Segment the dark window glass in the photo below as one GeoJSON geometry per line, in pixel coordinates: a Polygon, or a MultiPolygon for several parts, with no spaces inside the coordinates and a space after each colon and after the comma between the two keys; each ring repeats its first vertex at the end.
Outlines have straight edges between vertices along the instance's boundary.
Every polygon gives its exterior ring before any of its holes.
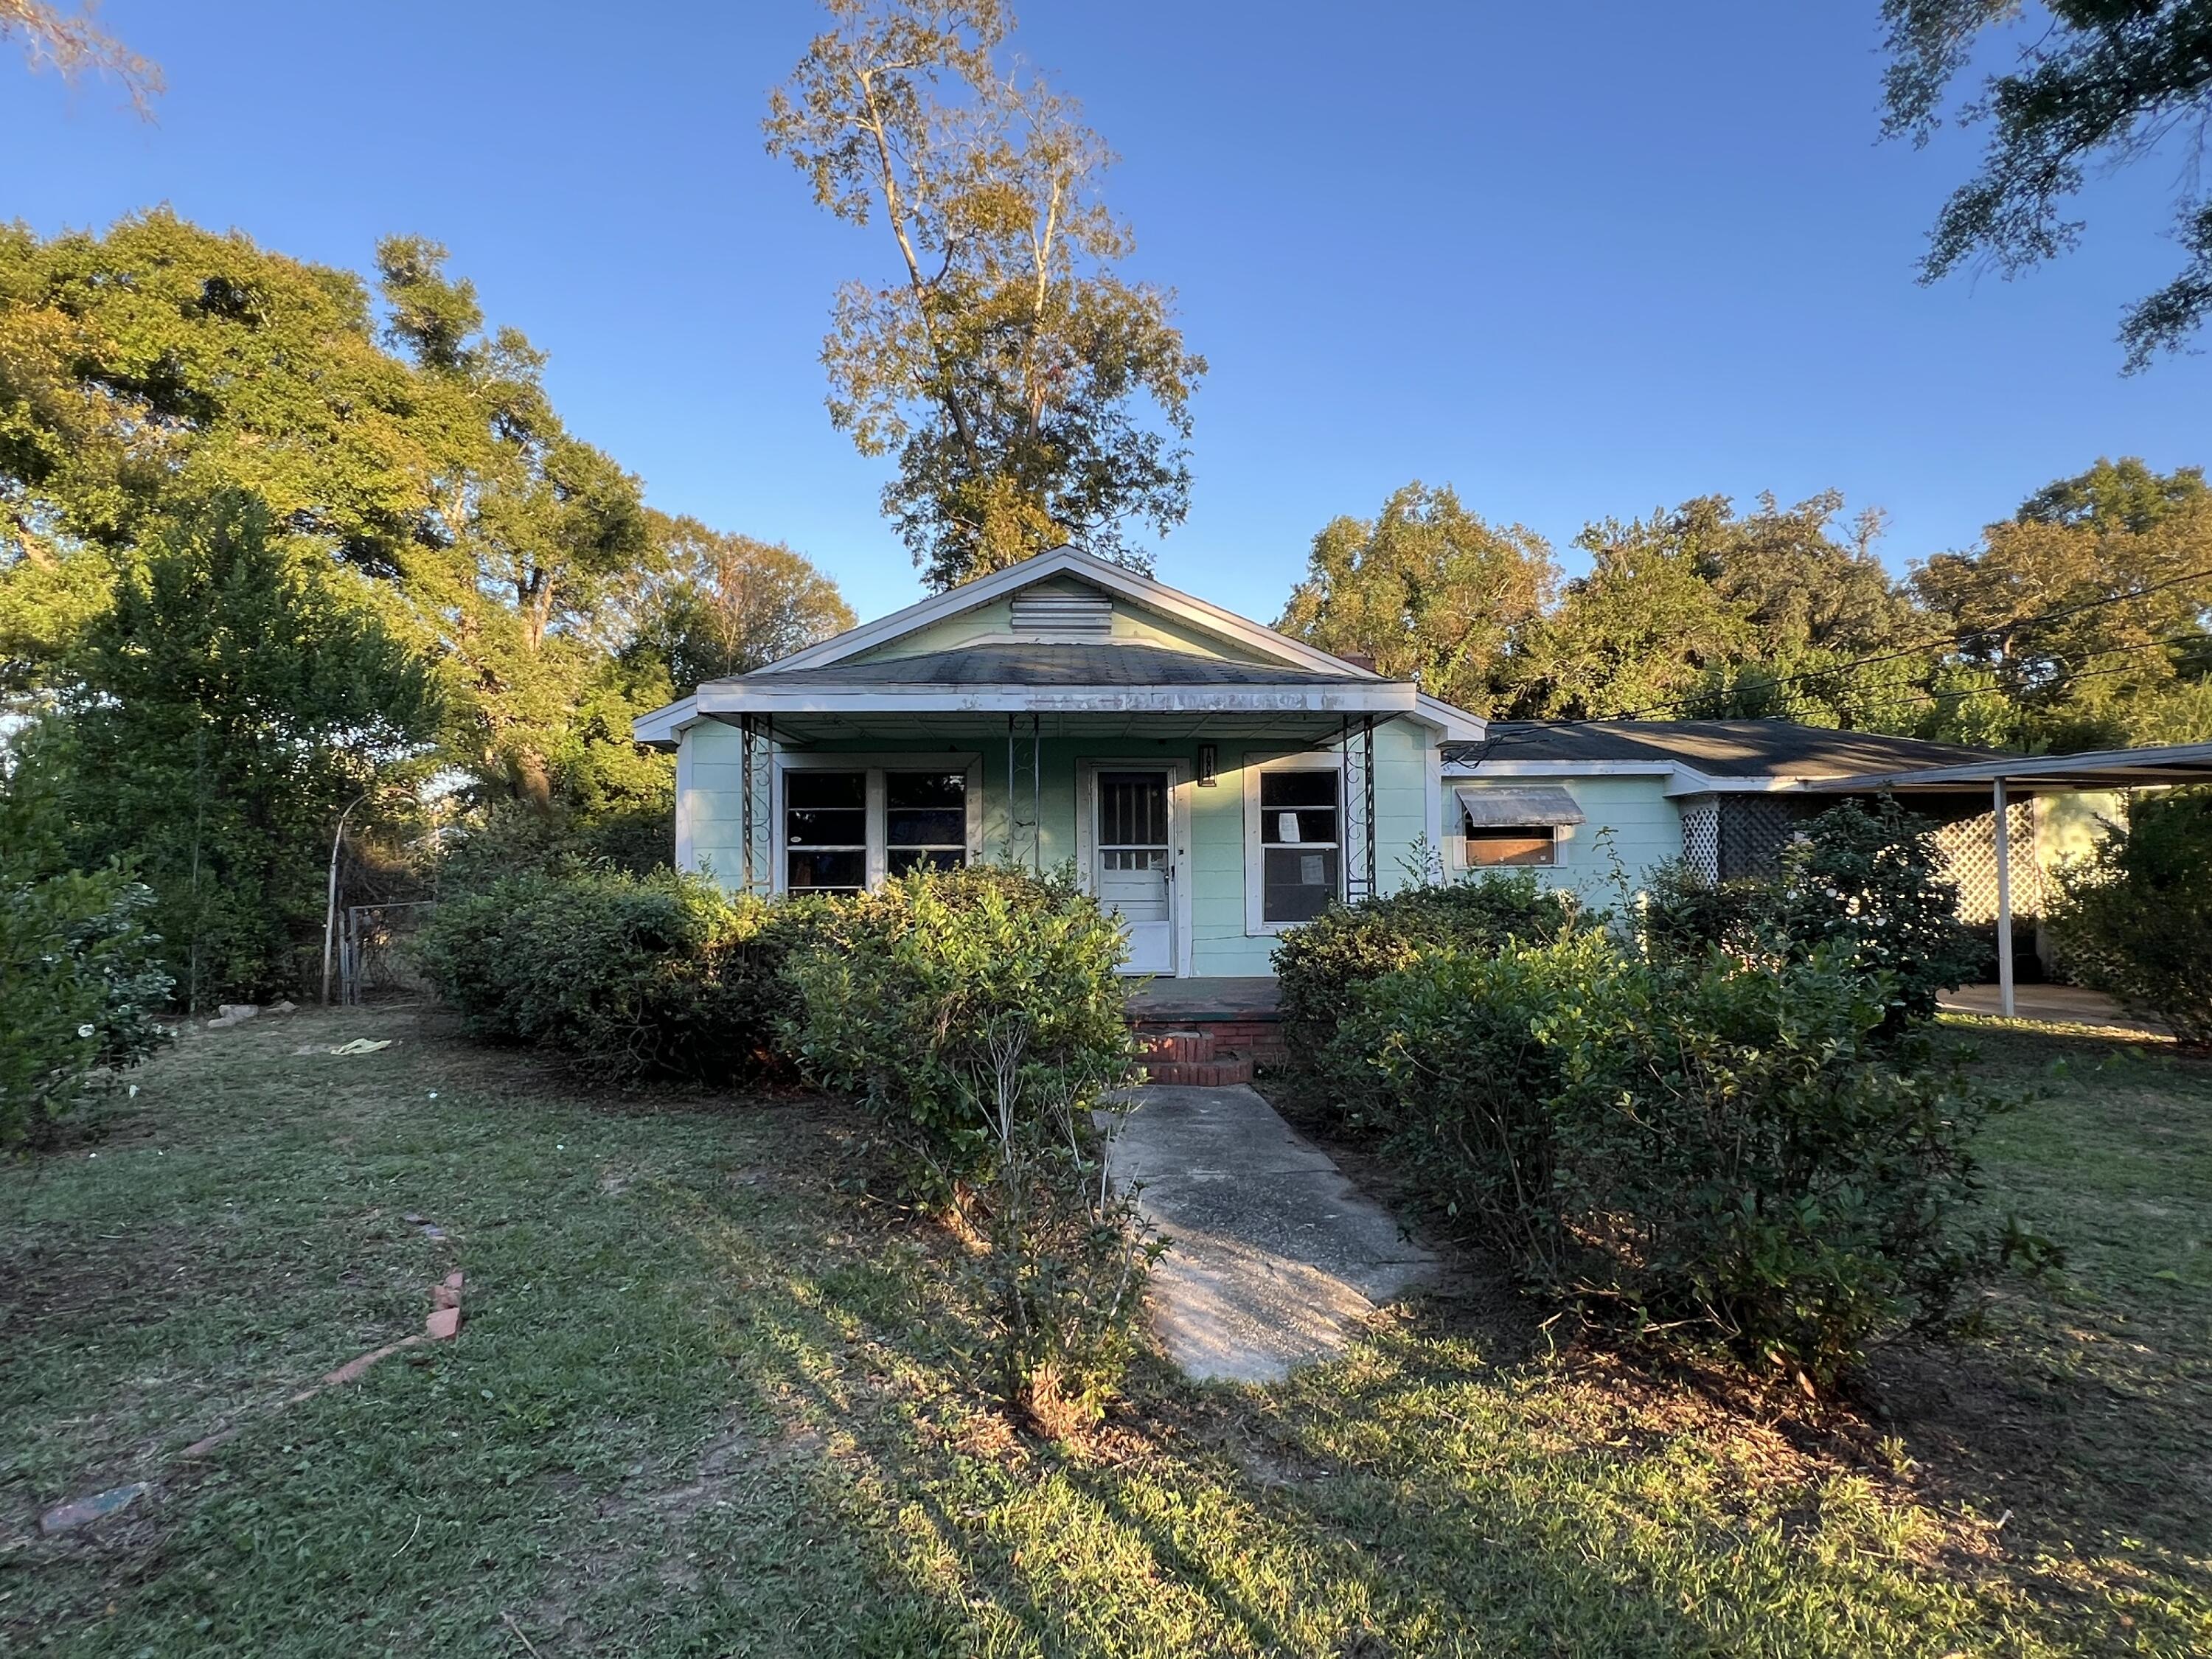
{"type": "MultiPolygon", "coordinates": [[[[963,863],[967,836],[965,776],[957,773],[890,773],[885,778],[885,834],[890,848],[933,848],[958,856],[930,860],[934,867],[957,867],[963,863]]],[[[914,864],[910,859],[902,866],[896,860],[889,866],[894,873],[914,864]]]]}
{"type": "Polygon", "coordinates": [[[866,851],[860,848],[831,849],[793,848],[787,854],[787,889],[794,892],[830,890],[858,890],[866,884],[866,851]]]}
{"type": "Polygon", "coordinates": [[[1336,848],[1269,847],[1263,849],[1262,919],[1270,925],[1293,924],[1314,920],[1340,893],[1340,853],[1336,848]]]}
{"type": "Polygon", "coordinates": [[[1164,847],[1168,842],[1168,794],[1165,775],[1153,772],[1101,772],[1097,776],[1099,821],[1098,839],[1100,847],[1164,847]]]}
{"type": "Polygon", "coordinates": [[[1556,860],[1556,830],[1552,826],[1490,827],[1467,834],[1465,842],[1467,863],[1471,866],[1552,866],[1556,860]]]}
{"type": "Polygon", "coordinates": [[[1334,770],[1297,770],[1262,773],[1260,784],[1261,817],[1261,840],[1263,846],[1334,846],[1339,840],[1337,803],[1339,776],[1334,770]]]}
{"type": "Polygon", "coordinates": [[[858,887],[867,875],[867,772],[820,772],[808,768],[783,774],[783,839],[792,848],[792,887],[858,887]],[[839,848],[850,850],[862,873],[848,881],[836,876],[801,877],[801,848],[839,848]]]}

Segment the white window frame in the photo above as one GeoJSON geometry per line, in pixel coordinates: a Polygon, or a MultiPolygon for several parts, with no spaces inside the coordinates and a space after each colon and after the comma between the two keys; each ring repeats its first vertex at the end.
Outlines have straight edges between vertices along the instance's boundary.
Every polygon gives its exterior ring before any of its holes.
{"type": "Polygon", "coordinates": [[[1340,757],[1330,752],[1308,751],[1284,754],[1278,751],[1247,751],[1243,769],[1244,795],[1246,935],[1251,937],[1277,936],[1304,924],[1297,922],[1268,923],[1264,918],[1264,861],[1261,805],[1261,778],[1264,773],[1287,771],[1323,771],[1335,774],[1338,779],[1338,864],[1336,899],[1344,900],[1346,868],[1345,783],[1340,757]]]}
{"type": "Polygon", "coordinates": [[[787,895],[788,854],[785,779],[793,770],[818,770],[865,773],[866,780],[866,885],[871,891],[881,886],[887,878],[888,860],[885,805],[885,774],[896,772],[958,772],[965,778],[966,857],[972,866],[983,859],[982,784],[981,755],[972,751],[918,751],[834,754],[810,752],[778,753],[774,771],[770,805],[772,829],[772,892],[787,895]]]}

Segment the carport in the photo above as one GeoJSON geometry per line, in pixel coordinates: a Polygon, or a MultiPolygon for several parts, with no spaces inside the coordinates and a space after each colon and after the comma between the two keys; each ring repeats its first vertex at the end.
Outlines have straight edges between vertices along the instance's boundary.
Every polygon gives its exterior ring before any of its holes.
{"type": "Polygon", "coordinates": [[[1881,775],[1810,780],[1797,786],[1804,793],[1860,794],[1892,791],[1901,797],[1931,793],[1954,793],[1986,783],[1990,792],[1997,897],[1996,921],[2000,1011],[2008,1018],[2015,1014],[2008,808],[2013,799],[2056,794],[2120,792],[2212,782],[2212,743],[2112,750],[2053,756],[2005,756],[1973,763],[1881,775]]]}

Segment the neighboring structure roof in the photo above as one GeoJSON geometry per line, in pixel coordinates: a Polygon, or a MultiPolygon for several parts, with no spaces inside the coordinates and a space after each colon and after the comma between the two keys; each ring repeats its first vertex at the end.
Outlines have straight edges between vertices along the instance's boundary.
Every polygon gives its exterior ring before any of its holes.
{"type": "Polygon", "coordinates": [[[1675,763],[1686,766],[1708,778],[1747,779],[1848,777],[1967,765],[2001,758],[1992,751],[1905,738],[1803,726],[1782,720],[1632,720],[1561,723],[1492,721],[1481,742],[1446,745],[1445,763],[1474,769],[1490,762],[1675,763]]]}
{"type": "MultiPolygon", "coordinates": [[[[2057,756],[1984,755],[1974,762],[1853,780],[1859,787],[1929,788],[1973,787],[2002,779],[2010,787],[2027,793],[2116,789],[2212,782],[2212,741],[2195,744],[2078,752],[2057,756]]],[[[1815,783],[1808,787],[1827,793],[1836,790],[1833,783],[1815,783]]]]}
{"type": "Polygon", "coordinates": [[[738,682],[778,686],[794,681],[828,686],[876,685],[1086,687],[1172,685],[1274,685],[1324,682],[1372,685],[1374,676],[1277,665],[1253,665],[1137,643],[1016,641],[977,644],[950,651],[884,660],[835,663],[797,672],[770,670],[738,682]]]}

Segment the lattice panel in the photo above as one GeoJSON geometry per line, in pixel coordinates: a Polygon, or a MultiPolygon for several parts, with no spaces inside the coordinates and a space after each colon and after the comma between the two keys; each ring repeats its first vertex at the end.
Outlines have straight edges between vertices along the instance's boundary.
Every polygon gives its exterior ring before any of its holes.
{"type": "MultiPolygon", "coordinates": [[[[1945,858],[1950,877],[1960,888],[1960,919],[1972,926],[1993,922],[1996,915],[1997,890],[1993,811],[1986,811],[1941,825],[1936,842],[1945,858]]],[[[2008,860],[2010,866],[2011,907],[2015,917],[2040,915],[2044,902],[2042,872],[2035,854],[2035,822],[2031,799],[2008,803],[2008,860]]]]}
{"type": "Polygon", "coordinates": [[[1685,863],[1712,880],[1718,880],[1720,867],[1720,811],[1717,801],[1709,799],[1692,803],[1684,808],[1681,816],[1682,854],[1685,863]]]}
{"type": "Polygon", "coordinates": [[[1803,819],[1833,804],[1832,800],[1814,800],[1766,795],[1729,795],[1718,803],[1717,860],[1720,878],[1731,879],[1769,873],[1776,867],[1779,855],[1803,819]]]}

